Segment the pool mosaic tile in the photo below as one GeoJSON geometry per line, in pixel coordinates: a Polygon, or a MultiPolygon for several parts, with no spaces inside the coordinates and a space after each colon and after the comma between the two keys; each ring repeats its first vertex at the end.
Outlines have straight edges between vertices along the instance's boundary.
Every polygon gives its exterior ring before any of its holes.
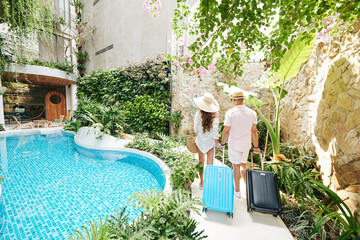
{"type": "MultiPolygon", "coordinates": [[[[36,135],[13,137],[4,137],[0,138],[1,147],[0,152],[2,170],[0,175],[6,177],[3,186],[3,200],[0,207],[0,219],[4,219],[3,225],[0,222],[0,239],[22,240],[27,239],[64,239],[75,230],[93,220],[98,221],[99,218],[115,214],[115,210],[125,206],[132,193],[146,189],[162,190],[165,185],[165,178],[162,171],[158,165],[148,158],[132,153],[122,152],[89,150],[74,145],[73,136],[59,133],[48,135],[36,135]]],[[[134,218],[141,213],[137,210],[128,209],[131,217],[134,218]]]]}

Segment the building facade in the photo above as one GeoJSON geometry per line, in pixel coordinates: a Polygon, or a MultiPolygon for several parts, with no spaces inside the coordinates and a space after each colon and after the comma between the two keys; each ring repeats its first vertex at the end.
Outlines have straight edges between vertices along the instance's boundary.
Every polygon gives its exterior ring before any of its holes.
{"type": "Polygon", "coordinates": [[[126,65],[128,63],[137,63],[142,62],[148,59],[153,59],[159,55],[165,54],[171,52],[171,40],[172,38],[171,19],[173,15],[173,10],[176,6],[176,1],[161,1],[160,15],[155,18],[149,15],[148,11],[143,8],[144,0],[134,0],[130,1],[118,0],[83,0],[84,5],[82,18],[92,30],[90,34],[86,36],[86,40],[84,48],[88,53],[88,58],[86,62],[86,71],[89,72],[100,69],[111,69],[126,65]]]}

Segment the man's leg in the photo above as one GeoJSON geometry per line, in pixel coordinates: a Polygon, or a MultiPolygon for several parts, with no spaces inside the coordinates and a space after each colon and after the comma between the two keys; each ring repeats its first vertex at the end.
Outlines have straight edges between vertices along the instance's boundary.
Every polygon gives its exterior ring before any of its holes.
{"type": "Polygon", "coordinates": [[[246,185],[246,172],[247,168],[245,163],[241,163],[240,165],[239,163],[241,170],[240,169],[241,175],[246,185]]]}
{"type": "Polygon", "coordinates": [[[235,187],[235,192],[239,192],[240,190],[240,174],[241,176],[240,169],[240,164],[233,164],[234,181],[235,187]]]}

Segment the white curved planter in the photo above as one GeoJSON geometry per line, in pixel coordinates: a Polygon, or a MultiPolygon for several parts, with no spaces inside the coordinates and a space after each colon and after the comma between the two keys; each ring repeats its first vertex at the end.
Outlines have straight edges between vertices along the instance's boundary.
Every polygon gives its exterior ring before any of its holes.
{"type": "Polygon", "coordinates": [[[169,168],[162,160],[155,156],[149,153],[135,149],[127,148],[126,149],[125,145],[132,141],[130,140],[121,139],[108,135],[109,134],[100,133],[93,128],[89,127],[81,127],[76,134],[74,138],[75,144],[76,144],[82,147],[97,150],[111,150],[127,152],[135,153],[146,157],[151,159],[158,164],[165,174],[166,180],[164,191],[167,192],[171,192],[170,179],[167,172],[169,172],[169,168]]]}

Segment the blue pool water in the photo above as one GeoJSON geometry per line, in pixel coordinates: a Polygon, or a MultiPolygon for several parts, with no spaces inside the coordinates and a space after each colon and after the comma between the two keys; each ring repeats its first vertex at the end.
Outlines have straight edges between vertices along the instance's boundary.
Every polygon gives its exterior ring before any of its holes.
{"type": "MultiPolygon", "coordinates": [[[[76,229],[92,220],[98,222],[99,218],[115,214],[115,209],[118,210],[126,205],[133,192],[149,189],[162,190],[165,185],[165,178],[160,167],[150,159],[137,154],[126,152],[89,150],[78,146],[74,143],[73,136],[63,132],[44,135],[34,135],[14,137],[0,137],[0,153],[2,170],[0,174],[5,180],[2,186],[2,196],[0,222],[0,239],[22,240],[27,239],[64,239],[76,229]]],[[[137,217],[140,212],[129,207],[127,210],[131,218],[137,217]]]]}

